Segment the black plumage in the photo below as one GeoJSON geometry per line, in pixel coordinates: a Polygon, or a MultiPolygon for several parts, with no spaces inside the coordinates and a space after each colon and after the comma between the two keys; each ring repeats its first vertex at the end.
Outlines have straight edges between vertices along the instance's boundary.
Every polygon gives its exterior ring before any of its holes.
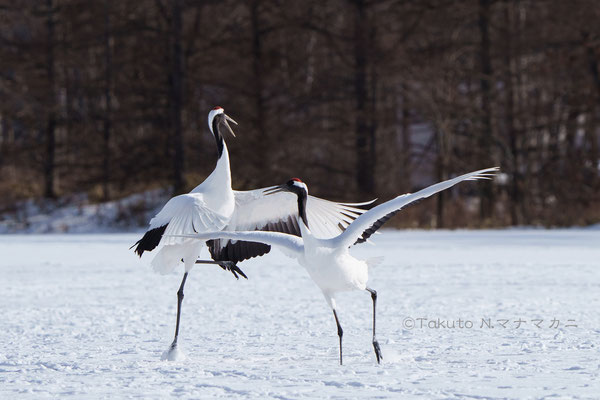
{"type": "Polygon", "coordinates": [[[359,244],[365,242],[372,235],[391,218],[397,214],[401,210],[399,209],[388,214],[378,220],[370,227],[363,232],[361,237],[354,243],[354,245],[359,244]]]}
{"type": "Polygon", "coordinates": [[[150,251],[157,247],[168,225],[163,225],[163,226],[149,230],[145,233],[143,237],[130,248],[136,247],[134,251],[141,257],[144,251],[150,251]]]}
{"type": "Polygon", "coordinates": [[[407,205],[386,215],[380,219],[376,221],[373,225],[364,231],[362,235],[353,245],[363,243],[379,229],[390,219],[394,216],[400,211],[409,207],[412,207],[424,200],[425,199],[419,199],[407,205]]]}
{"type": "MultiPolygon", "coordinates": [[[[272,246],[256,242],[240,241],[232,242],[228,240],[220,239],[210,240],[206,242],[213,260],[218,261],[229,261],[238,262],[267,254],[270,250],[272,246]]],[[[301,237],[300,229],[295,216],[289,216],[286,220],[282,220],[275,222],[269,223],[262,228],[256,230],[275,232],[280,232],[290,234],[301,237]]]]}

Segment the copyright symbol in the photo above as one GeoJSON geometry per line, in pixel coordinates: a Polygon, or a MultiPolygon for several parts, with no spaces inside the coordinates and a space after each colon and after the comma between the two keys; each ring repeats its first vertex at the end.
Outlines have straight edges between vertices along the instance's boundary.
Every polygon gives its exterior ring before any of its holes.
{"type": "Polygon", "coordinates": [[[410,317],[406,317],[403,321],[402,324],[403,328],[407,329],[408,330],[412,330],[415,326],[415,321],[414,319],[410,317]]]}

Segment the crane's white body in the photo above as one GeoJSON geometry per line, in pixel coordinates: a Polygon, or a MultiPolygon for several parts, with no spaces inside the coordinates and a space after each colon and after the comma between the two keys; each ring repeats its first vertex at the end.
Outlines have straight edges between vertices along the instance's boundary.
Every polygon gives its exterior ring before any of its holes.
{"type": "Polygon", "coordinates": [[[155,271],[165,274],[170,272],[183,260],[186,272],[190,271],[200,254],[203,246],[203,242],[171,236],[185,233],[221,230],[227,226],[235,210],[235,197],[231,185],[231,177],[229,156],[226,144],[224,144],[223,151],[213,172],[199,185],[189,193],[174,197],[167,202],[163,208],[150,222],[150,229],[168,225],[159,244],[163,245],[151,263],[155,271]]]}
{"type": "Polygon", "coordinates": [[[360,260],[352,256],[349,252],[349,248],[340,248],[335,246],[331,240],[316,238],[307,226],[302,222],[301,224],[302,236],[304,242],[303,251],[299,258],[299,262],[307,271],[311,278],[321,290],[326,300],[331,307],[335,309],[335,301],[334,297],[335,293],[339,292],[355,290],[365,290],[368,279],[368,266],[366,261],[360,260]]]}

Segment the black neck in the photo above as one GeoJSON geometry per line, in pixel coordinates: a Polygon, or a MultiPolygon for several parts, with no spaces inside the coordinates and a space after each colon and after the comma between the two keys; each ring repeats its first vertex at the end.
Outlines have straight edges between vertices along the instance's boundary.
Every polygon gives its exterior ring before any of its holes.
{"type": "Polygon", "coordinates": [[[212,128],[213,134],[215,138],[218,152],[219,159],[222,155],[224,147],[224,140],[220,132],[220,130],[218,126],[217,119],[218,115],[214,117],[212,123],[212,128]]]}
{"type": "Polygon", "coordinates": [[[309,227],[306,213],[306,209],[307,195],[305,191],[301,191],[301,193],[298,193],[298,208],[299,214],[304,223],[307,228],[309,227]]]}

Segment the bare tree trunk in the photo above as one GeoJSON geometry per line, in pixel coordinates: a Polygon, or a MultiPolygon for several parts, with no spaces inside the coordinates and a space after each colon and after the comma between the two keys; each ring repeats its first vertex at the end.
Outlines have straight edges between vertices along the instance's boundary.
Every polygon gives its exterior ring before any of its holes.
{"type": "MultiPolygon", "coordinates": [[[[596,107],[592,104],[586,124],[586,131],[585,138],[588,147],[587,156],[591,171],[597,170],[600,157],[598,138],[598,116],[596,107]]],[[[597,174],[592,174],[593,179],[589,186],[594,187],[600,182],[597,174]]]]}
{"type": "MultiPolygon", "coordinates": [[[[441,182],[448,179],[448,174],[447,170],[448,166],[448,139],[444,131],[438,127],[436,127],[435,136],[437,147],[436,170],[437,180],[441,182]]],[[[445,203],[445,193],[441,192],[437,194],[436,213],[436,228],[445,228],[445,223],[444,207],[445,203]]]]}
{"type": "Polygon", "coordinates": [[[589,32],[585,31],[582,34],[584,45],[586,49],[586,53],[588,60],[589,70],[592,76],[596,89],[599,101],[600,99],[600,68],[599,68],[595,50],[594,45],[591,40],[589,32]]]}
{"type": "MultiPolygon", "coordinates": [[[[532,151],[530,148],[527,136],[516,136],[516,145],[519,150],[519,165],[521,169],[519,173],[520,180],[519,189],[520,200],[519,205],[519,213],[521,217],[521,224],[526,225],[530,225],[533,221],[532,216],[533,192],[537,183],[533,178],[534,163],[532,151]],[[529,188],[526,190],[521,190],[521,188],[529,188]]],[[[518,56],[514,58],[515,70],[514,80],[515,102],[515,110],[523,109],[527,107],[531,107],[527,100],[526,90],[528,78],[526,74],[526,63],[519,55],[523,54],[525,46],[521,38],[527,22],[526,8],[521,1],[512,2],[512,5],[515,9],[514,16],[515,17],[514,26],[515,31],[514,52],[518,56]]],[[[514,121],[516,131],[523,130],[527,123],[527,119],[532,120],[528,111],[528,115],[524,117],[513,113],[514,121]]]]}
{"type": "Polygon", "coordinates": [[[182,33],[182,0],[172,0],[171,5],[171,53],[172,59],[170,75],[170,89],[171,125],[173,132],[173,144],[174,148],[173,157],[173,187],[174,193],[179,193],[185,189],[184,164],[184,153],[182,119],[184,75],[183,64],[182,33]]]}
{"type": "Polygon", "coordinates": [[[355,64],[354,79],[356,106],[355,110],[356,126],[356,181],[359,192],[365,195],[372,195],[375,191],[374,167],[375,163],[374,155],[375,143],[375,134],[373,124],[368,120],[372,117],[368,111],[369,101],[369,96],[367,83],[369,40],[369,35],[366,5],[364,0],[355,0],[355,28],[354,52],[355,64]]]}
{"type": "Polygon", "coordinates": [[[46,23],[47,31],[47,38],[46,71],[48,87],[47,105],[48,111],[46,125],[46,150],[44,166],[44,196],[47,198],[56,198],[55,185],[55,172],[56,124],[55,65],[55,58],[54,54],[55,44],[55,32],[54,9],[53,0],[47,0],[47,19],[46,23]]]}
{"type": "MultiPolygon", "coordinates": [[[[492,143],[492,132],[491,89],[492,69],[490,51],[490,10],[491,0],[479,0],[479,27],[481,39],[480,50],[481,74],[481,79],[480,83],[482,103],[482,123],[480,139],[481,162],[486,165],[491,157],[492,143]]],[[[481,189],[481,198],[480,217],[483,222],[490,219],[493,215],[494,197],[493,188],[491,182],[485,182],[480,185],[481,189]]]]}
{"type": "Polygon", "coordinates": [[[103,160],[102,164],[103,174],[102,182],[103,198],[106,202],[110,197],[109,185],[110,181],[110,156],[111,124],[112,105],[111,98],[112,76],[112,61],[111,38],[110,2],[111,0],[105,0],[105,22],[104,41],[105,63],[105,79],[104,86],[105,108],[103,126],[103,160]]]}
{"type": "MultiPolygon", "coordinates": [[[[74,132],[73,125],[73,119],[74,115],[73,108],[73,90],[76,85],[71,76],[73,68],[66,62],[61,64],[61,68],[64,78],[63,85],[65,108],[64,107],[63,127],[65,134],[61,146],[64,157],[62,160],[65,166],[70,170],[71,166],[76,165],[78,157],[83,156],[81,149],[77,145],[77,138],[82,132],[74,132]]],[[[72,42],[69,37],[70,31],[66,29],[62,32],[60,44],[60,57],[67,61],[71,55],[72,47],[71,49],[72,42]]]]}
{"type": "Polygon", "coordinates": [[[262,53],[263,39],[261,30],[260,11],[260,0],[253,0],[250,7],[252,38],[252,64],[254,80],[254,110],[256,118],[256,129],[258,132],[257,143],[260,150],[257,152],[258,156],[257,163],[259,170],[266,172],[270,166],[269,155],[270,153],[268,148],[269,144],[268,133],[266,127],[266,120],[265,103],[263,95],[264,85],[264,77],[262,53]]]}
{"type": "Polygon", "coordinates": [[[600,69],[598,59],[594,45],[589,42],[589,33],[584,31],[583,36],[586,49],[590,72],[592,76],[596,89],[596,101],[590,104],[590,114],[588,128],[586,131],[586,138],[589,143],[588,159],[593,167],[597,165],[599,157],[600,157],[598,148],[599,146],[596,130],[597,124],[597,109],[600,104],[600,69]]]}
{"type": "Polygon", "coordinates": [[[521,176],[519,160],[520,160],[520,153],[518,145],[514,114],[515,108],[514,102],[513,71],[512,65],[511,18],[511,10],[512,4],[508,1],[505,5],[505,25],[506,33],[504,41],[505,43],[505,53],[504,62],[505,76],[504,81],[506,89],[506,127],[509,141],[510,157],[510,168],[511,178],[509,189],[511,225],[515,226],[521,224],[521,219],[519,211],[522,199],[521,190],[521,176]]]}
{"type": "Polygon", "coordinates": [[[402,93],[402,110],[401,129],[402,151],[402,157],[401,155],[402,165],[401,171],[402,179],[402,187],[404,191],[409,191],[411,187],[412,159],[411,161],[412,153],[411,128],[410,111],[410,105],[406,91],[406,85],[402,84],[400,86],[402,93]]]}
{"type": "MultiPolygon", "coordinates": [[[[3,115],[0,119],[0,130],[1,134],[0,147],[0,168],[6,163],[6,156],[8,153],[9,146],[12,144],[10,138],[10,133],[11,125],[8,119],[3,115]]],[[[5,94],[0,90],[0,96],[3,96],[5,94]]]]}

